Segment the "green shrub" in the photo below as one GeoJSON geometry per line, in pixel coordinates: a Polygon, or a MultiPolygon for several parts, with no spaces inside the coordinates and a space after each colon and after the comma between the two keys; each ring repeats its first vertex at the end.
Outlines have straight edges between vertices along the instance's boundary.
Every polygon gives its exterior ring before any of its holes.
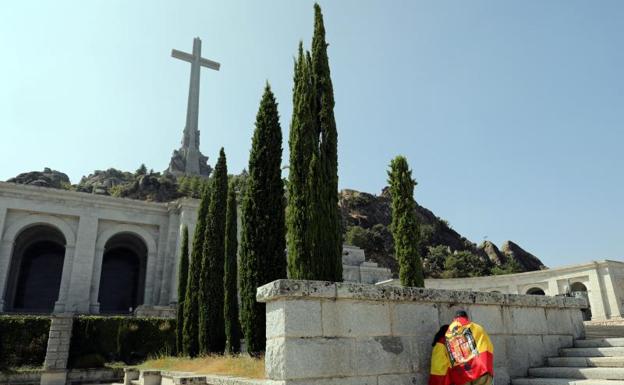
{"type": "Polygon", "coordinates": [[[50,323],[50,317],[34,316],[0,316],[0,369],[12,368],[25,366],[36,367],[42,366],[45,359],[50,323]]]}
{"type": "Polygon", "coordinates": [[[105,362],[122,362],[129,365],[135,364],[145,360],[150,357],[165,354],[172,354],[175,350],[176,339],[175,332],[175,320],[155,318],[106,317],[92,316],[82,316],[74,319],[69,359],[70,368],[102,367],[105,362]]]}

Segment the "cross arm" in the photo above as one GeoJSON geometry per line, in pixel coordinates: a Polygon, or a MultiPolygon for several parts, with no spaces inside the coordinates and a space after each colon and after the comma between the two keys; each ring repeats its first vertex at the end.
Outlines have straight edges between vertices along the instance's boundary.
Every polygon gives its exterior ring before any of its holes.
{"type": "MultiPolygon", "coordinates": [[[[185,52],[180,51],[175,49],[172,49],[171,57],[192,63],[194,60],[194,56],[185,52]]],[[[220,63],[209,60],[210,59],[200,58],[200,65],[214,70],[220,70],[220,63]]]]}

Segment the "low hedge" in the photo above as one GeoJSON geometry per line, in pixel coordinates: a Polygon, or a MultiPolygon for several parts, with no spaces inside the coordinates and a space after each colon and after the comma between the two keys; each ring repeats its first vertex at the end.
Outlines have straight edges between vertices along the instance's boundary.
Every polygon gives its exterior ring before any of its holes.
{"type": "Polygon", "coordinates": [[[42,316],[14,315],[4,315],[0,317],[0,369],[6,370],[10,368],[25,367],[41,367],[45,359],[50,325],[50,318],[42,316]]]}
{"type": "Polygon", "coordinates": [[[100,367],[109,362],[122,362],[128,365],[133,365],[155,356],[163,354],[174,354],[176,339],[175,332],[175,320],[156,318],[113,317],[91,316],[81,316],[74,319],[69,359],[69,368],[89,368],[100,367]]]}

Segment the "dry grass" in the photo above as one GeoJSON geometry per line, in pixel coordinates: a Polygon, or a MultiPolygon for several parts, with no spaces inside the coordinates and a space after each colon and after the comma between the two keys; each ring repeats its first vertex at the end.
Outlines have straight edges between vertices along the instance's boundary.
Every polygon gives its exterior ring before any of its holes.
{"type": "Polygon", "coordinates": [[[260,379],[265,378],[264,358],[254,358],[247,356],[219,356],[215,355],[195,358],[179,357],[160,357],[149,360],[138,366],[143,369],[151,369],[171,371],[190,372],[198,374],[215,374],[260,379]]]}

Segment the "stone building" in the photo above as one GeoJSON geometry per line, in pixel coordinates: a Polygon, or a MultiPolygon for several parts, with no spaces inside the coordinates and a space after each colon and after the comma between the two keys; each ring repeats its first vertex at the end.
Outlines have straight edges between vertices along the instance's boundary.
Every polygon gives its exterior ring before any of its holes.
{"type": "Polygon", "coordinates": [[[187,224],[192,234],[199,201],[191,199],[182,199],[167,203],[156,203],[40,187],[0,182],[0,311],[37,312],[122,313],[137,309],[153,310],[176,301],[176,272],[181,224],[187,224]]]}
{"type": "MultiPolygon", "coordinates": [[[[624,315],[624,263],[619,261],[603,260],[581,264],[536,271],[513,274],[482,277],[447,279],[425,279],[425,287],[436,289],[465,290],[493,292],[508,294],[526,294],[555,296],[568,294],[587,298],[590,307],[585,316],[594,320],[621,319],[624,315]]],[[[396,283],[394,280],[383,284],[396,283]]]]}
{"type": "MultiPolygon", "coordinates": [[[[166,203],[150,202],[41,187],[0,182],[0,312],[70,312],[99,314],[124,313],[170,315],[177,300],[177,273],[182,225],[187,225],[191,235],[194,231],[199,200],[185,198],[166,203]]],[[[344,261],[345,281],[373,283],[391,278],[390,271],[365,260],[363,250],[345,246],[344,261]]]]}

